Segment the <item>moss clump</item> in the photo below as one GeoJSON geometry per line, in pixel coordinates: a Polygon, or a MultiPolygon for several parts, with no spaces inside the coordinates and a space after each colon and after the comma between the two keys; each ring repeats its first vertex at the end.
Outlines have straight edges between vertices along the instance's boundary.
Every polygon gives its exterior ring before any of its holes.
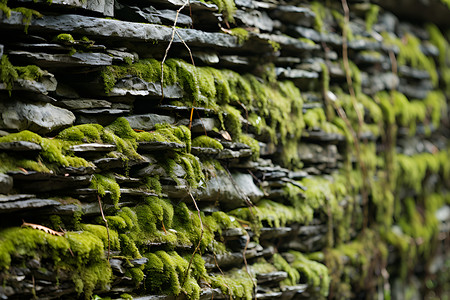
{"type": "MultiPolygon", "coordinates": [[[[84,159],[73,155],[68,149],[71,144],[59,139],[53,139],[43,138],[36,134],[27,130],[18,133],[10,134],[0,138],[0,143],[5,142],[26,141],[38,144],[43,148],[40,154],[40,158],[37,163],[45,165],[50,169],[51,168],[62,166],[83,167],[87,167],[93,165],[84,159]]],[[[43,166],[41,169],[45,169],[43,166]]]]}
{"type": "Polygon", "coordinates": [[[298,271],[303,282],[309,283],[310,287],[319,288],[320,296],[327,297],[329,293],[330,280],[327,267],[321,263],[309,259],[303,254],[299,252],[295,251],[289,251],[289,255],[290,254],[294,256],[294,261],[289,264],[298,271]]]}
{"type": "Polygon", "coordinates": [[[11,92],[13,85],[14,81],[15,81],[19,78],[17,71],[14,67],[10,62],[7,56],[8,55],[3,55],[0,62],[0,81],[4,83],[5,83],[6,87],[10,94],[11,96],[11,92]]]}
{"type": "Polygon", "coordinates": [[[56,137],[63,140],[72,141],[92,143],[98,143],[103,141],[101,137],[103,129],[102,125],[96,124],[83,124],[81,125],[73,126],[65,129],[60,132],[56,137]]]}
{"type": "Polygon", "coordinates": [[[223,14],[225,19],[229,22],[234,23],[234,15],[236,10],[236,6],[235,5],[234,0],[211,0],[207,2],[211,2],[217,5],[219,9],[219,11],[223,14]]]}
{"type": "Polygon", "coordinates": [[[115,207],[118,209],[119,207],[118,203],[119,203],[121,193],[120,192],[120,187],[115,180],[114,176],[111,174],[99,175],[101,174],[95,174],[92,178],[90,188],[95,189],[96,189],[99,195],[103,197],[105,196],[107,191],[110,192],[111,198],[115,207]]]}
{"type": "Polygon", "coordinates": [[[205,135],[194,138],[192,141],[192,146],[197,147],[201,147],[217,149],[222,150],[224,149],[223,145],[218,141],[217,140],[212,138],[205,135]]]}
{"type": "Polygon", "coordinates": [[[104,257],[103,251],[104,247],[102,241],[90,233],[86,232],[81,233],[67,232],[64,237],[54,236],[35,229],[9,228],[0,232],[0,269],[7,269],[11,263],[12,259],[25,262],[27,258],[36,258],[45,259],[56,267],[67,271],[72,277],[76,290],[79,294],[84,293],[86,298],[90,298],[95,287],[105,288],[111,279],[111,270],[104,257]]]}
{"type": "Polygon", "coordinates": [[[211,281],[211,286],[214,288],[219,288],[224,295],[228,295],[233,299],[242,299],[251,300],[253,295],[253,280],[249,276],[244,270],[239,270],[235,269],[223,275],[213,275],[210,277],[211,281]]]}
{"type": "Polygon", "coordinates": [[[285,280],[283,280],[282,284],[289,285],[294,285],[298,283],[300,279],[300,273],[287,262],[279,253],[275,253],[273,256],[273,263],[275,267],[279,270],[287,272],[288,276],[285,280]]]}
{"type": "Polygon", "coordinates": [[[243,44],[247,39],[248,41],[249,36],[249,32],[243,28],[234,28],[230,30],[230,31],[232,35],[237,37],[238,38],[238,42],[239,44],[243,44]]]}
{"type": "Polygon", "coordinates": [[[61,41],[70,43],[74,43],[75,41],[72,35],[67,33],[62,33],[58,35],[55,38],[56,41],[61,41]]]}
{"type": "Polygon", "coordinates": [[[25,33],[28,33],[28,27],[31,23],[32,18],[34,17],[41,18],[42,16],[42,14],[35,10],[23,7],[17,7],[12,9],[12,10],[18,12],[22,14],[22,22],[25,26],[24,29],[25,33]]]}
{"type": "MultiPolygon", "coordinates": [[[[197,268],[194,268],[194,272],[191,270],[186,270],[189,264],[187,260],[174,251],[157,251],[154,253],[148,253],[144,255],[150,260],[145,266],[144,271],[148,278],[144,282],[146,290],[159,294],[162,293],[178,296],[183,291],[189,299],[199,299],[200,295],[200,288],[196,280],[205,274],[199,274],[197,268]]],[[[193,266],[200,266],[204,264],[197,253],[197,257],[194,257],[194,262],[193,266]]]]}
{"type": "Polygon", "coordinates": [[[239,142],[243,143],[249,146],[252,151],[252,159],[255,161],[257,161],[260,155],[260,146],[258,141],[248,135],[242,134],[239,138],[239,142]]]}
{"type": "Polygon", "coordinates": [[[377,22],[378,16],[380,9],[380,8],[378,5],[372,4],[371,3],[370,8],[366,13],[366,31],[371,33],[373,25],[377,22]]]}
{"type": "Polygon", "coordinates": [[[108,244],[110,244],[111,251],[112,250],[120,250],[120,246],[119,237],[118,233],[114,230],[110,228],[109,231],[109,238],[108,237],[108,233],[106,227],[101,225],[87,224],[82,224],[81,226],[82,230],[86,231],[91,233],[97,237],[100,238],[103,243],[105,250],[108,249],[108,244]]]}

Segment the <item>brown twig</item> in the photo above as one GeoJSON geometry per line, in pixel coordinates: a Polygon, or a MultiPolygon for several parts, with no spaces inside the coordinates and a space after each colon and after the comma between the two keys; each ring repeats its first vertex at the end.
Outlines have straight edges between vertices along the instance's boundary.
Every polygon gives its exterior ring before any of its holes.
{"type": "Polygon", "coordinates": [[[108,223],[107,219],[106,219],[103,211],[101,199],[99,194],[98,196],[97,194],[99,206],[103,221],[105,222],[107,232],[108,242],[108,248],[107,259],[109,262],[110,254],[110,235],[108,223]]]}
{"type": "Polygon", "coordinates": [[[186,272],[183,279],[181,283],[181,286],[183,286],[188,276],[190,268],[192,264],[193,259],[197,251],[199,251],[200,247],[203,237],[204,231],[203,222],[202,222],[200,209],[198,207],[197,203],[195,199],[190,191],[188,191],[188,193],[190,196],[193,202],[198,214],[198,216],[200,223],[201,232],[199,240],[197,245],[189,261],[188,268],[187,266],[186,272]]]}

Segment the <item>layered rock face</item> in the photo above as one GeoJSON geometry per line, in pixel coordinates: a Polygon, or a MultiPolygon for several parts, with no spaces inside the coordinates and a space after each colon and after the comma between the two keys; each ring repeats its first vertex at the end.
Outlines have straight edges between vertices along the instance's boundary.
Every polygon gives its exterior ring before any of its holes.
{"type": "Polygon", "coordinates": [[[215,0],[211,2],[172,0],[52,0],[1,0],[0,5],[0,299],[8,299],[336,299],[445,299],[449,294],[450,164],[448,99],[450,95],[449,1],[291,1],[215,0]]]}

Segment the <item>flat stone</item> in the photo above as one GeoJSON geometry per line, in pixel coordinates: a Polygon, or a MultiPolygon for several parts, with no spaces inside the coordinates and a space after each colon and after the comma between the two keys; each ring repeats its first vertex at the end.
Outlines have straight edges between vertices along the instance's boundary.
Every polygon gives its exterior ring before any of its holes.
{"type": "MultiPolygon", "coordinates": [[[[33,19],[28,27],[28,32],[37,32],[42,31],[48,33],[54,33],[71,32],[74,34],[111,39],[111,37],[119,38],[123,41],[139,41],[144,42],[148,41],[163,42],[168,42],[172,33],[172,29],[166,26],[150,24],[145,24],[108,19],[104,19],[71,14],[54,16],[48,15],[38,19],[33,19]]],[[[177,32],[180,36],[190,47],[194,46],[218,48],[234,48],[238,46],[238,41],[237,37],[221,33],[204,32],[199,30],[178,28],[177,32]]],[[[0,28],[22,28],[25,26],[22,22],[22,14],[17,12],[12,11],[9,19],[2,13],[0,15],[0,28]]],[[[182,42],[176,34],[173,43],[181,45],[182,42]]]]}
{"type": "MultiPolygon", "coordinates": [[[[39,82],[35,81],[22,79],[18,79],[14,82],[12,87],[12,91],[22,91],[29,92],[35,94],[40,94],[47,95],[49,91],[55,91],[57,84],[56,80],[52,74],[46,73],[47,75],[42,76],[39,82]]],[[[4,83],[0,83],[0,90],[9,90],[4,83]]]]}
{"type": "Polygon", "coordinates": [[[278,77],[285,79],[318,79],[320,75],[316,72],[312,72],[300,69],[293,69],[287,68],[289,69],[280,68],[276,68],[276,72],[278,77]]]}
{"type": "Polygon", "coordinates": [[[127,109],[116,109],[110,108],[112,109],[104,108],[102,109],[83,109],[75,110],[74,112],[82,114],[93,115],[102,115],[100,114],[107,115],[122,115],[127,114],[131,111],[127,109]]]}
{"type": "MultiPolygon", "coordinates": [[[[12,190],[13,186],[13,178],[5,174],[0,173],[0,194],[7,194],[12,190]]],[[[0,203],[2,202],[0,197],[0,203]]]]}
{"type": "Polygon", "coordinates": [[[65,109],[57,107],[49,103],[25,103],[17,101],[13,102],[9,101],[0,103],[0,128],[5,129],[22,131],[23,130],[29,130],[41,134],[48,133],[72,125],[75,120],[73,113],[65,109]]]}
{"type": "Polygon", "coordinates": [[[162,124],[164,123],[173,125],[175,122],[175,118],[168,116],[149,113],[149,114],[138,115],[134,115],[126,117],[125,117],[133,129],[143,130],[147,131],[154,130],[156,124],[162,124]]]}
{"type": "Polygon", "coordinates": [[[284,22],[288,22],[296,25],[308,27],[312,27],[314,23],[315,17],[315,13],[309,8],[305,7],[301,7],[289,5],[279,5],[276,10],[272,11],[271,15],[281,20],[284,22]]]}
{"type": "Polygon", "coordinates": [[[191,147],[191,153],[196,156],[202,155],[213,156],[217,155],[220,151],[219,149],[202,147],[191,147]]]}
{"type": "Polygon", "coordinates": [[[21,59],[26,60],[33,64],[46,68],[59,67],[67,67],[106,66],[111,65],[113,60],[111,56],[103,53],[93,53],[77,52],[71,55],[67,54],[52,54],[40,52],[16,51],[10,51],[8,55],[17,59],[21,59]]]}
{"type": "Polygon", "coordinates": [[[173,25],[177,17],[177,26],[192,26],[192,19],[188,16],[181,13],[180,12],[177,16],[177,12],[173,10],[163,9],[158,10],[151,6],[140,8],[136,6],[130,6],[121,4],[117,2],[115,4],[115,14],[119,19],[127,21],[146,23],[156,24],[160,24],[173,25]]]}
{"type": "Polygon", "coordinates": [[[0,150],[9,151],[29,152],[30,151],[41,151],[42,147],[38,144],[32,142],[22,141],[16,141],[12,142],[6,142],[0,143],[0,150]]]}
{"type": "Polygon", "coordinates": [[[19,211],[32,209],[49,207],[61,205],[60,203],[54,200],[46,199],[26,199],[28,200],[23,200],[8,202],[0,202],[0,213],[9,213],[19,211]]]}
{"type": "Polygon", "coordinates": [[[76,153],[79,152],[108,152],[116,150],[117,147],[115,145],[109,144],[89,143],[87,144],[82,144],[70,146],[70,150],[76,153]]]}
{"type": "Polygon", "coordinates": [[[91,180],[91,175],[69,176],[52,176],[49,174],[47,180],[43,179],[39,180],[35,179],[37,177],[30,174],[19,172],[14,173],[10,172],[9,174],[14,178],[14,181],[17,186],[20,186],[20,190],[32,192],[46,192],[60,190],[73,189],[89,185],[91,180]]]}
{"type": "MultiPolygon", "coordinates": [[[[108,95],[109,96],[123,96],[127,95],[140,96],[151,96],[160,98],[162,95],[161,85],[160,82],[147,82],[142,79],[135,77],[128,76],[124,78],[119,79],[108,95]]],[[[164,98],[173,99],[178,99],[183,97],[183,91],[178,84],[174,84],[176,85],[165,86],[163,90],[164,94],[164,98]]]]}
{"type": "Polygon", "coordinates": [[[287,278],[288,275],[287,272],[281,271],[276,271],[274,272],[257,274],[256,277],[259,284],[261,284],[271,282],[279,282],[287,278]]]}
{"type": "Polygon", "coordinates": [[[58,101],[58,104],[62,104],[64,107],[72,110],[79,109],[88,109],[107,108],[111,108],[112,104],[111,102],[104,100],[90,99],[78,98],[80,99],[73,100],[71,99],[58,101]]]}
{"type": "Polygon", "coordinates": [[[139,142],[138,145],[138,152],[151,152],[165,150],[183,149],[186,148],[186,145],[173,142],[161,142],[155,141],[153,142],[139,142]]]}
{"type": "Polygon", "coordinates": [[[83,9],[103,14],[104,16],[113,17],[114,15],[114,0],[96,0],[92,1],[76,0],[52,0],[50,3],[46,0],[18,0],[18,2],[29,3],[41,3],[47,5],[51,4],[51,6],[72,8],[83,9]]]}
{"type": "Polygon", "coordinates": [[[292,228],[288,227],[279,227],[275,228],[266,227],[262,228],[261,229],[260,234],[260,238],[263,239],[271,239],[284,237],[292,232],[292,228]]]}
{"type": "Polygon", "coordinates": [[[263,11],[253,10],[247,11],[241,10],[237,10],[234,15],[235,20],[240,23],[244,24],[245,26],[258,28],[263,31],[269,32],[273,31],[274,23],[267,13],[263,11]]]}
{"type": "Polygon", "coordinates": [[[27,199],[34,198],[37,196],[33,194],[14,194],[12,195],[0,195],[0,202],[6,202],[22,200],[27,199]]]}
{"type": "Polygon", "coordinates": [[[216,157],[218,159],[230,159],[247,157],[251,156],[253,153],[251,149],[241,149],[237,151],[235,151],[228,149],[224,149],[218,153],[216,157]]]}

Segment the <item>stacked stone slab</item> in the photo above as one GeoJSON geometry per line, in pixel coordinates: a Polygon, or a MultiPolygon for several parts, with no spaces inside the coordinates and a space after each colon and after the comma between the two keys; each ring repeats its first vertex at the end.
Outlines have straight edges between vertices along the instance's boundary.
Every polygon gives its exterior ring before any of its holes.
{"type": "Polygon", "coordinates": [[[410,0],[406,11],[388,1],[274,1],[199,1],[157,0],[51,1],[8,0],[0,2],[0,282],[1,299],[228,299],[351,299],[382,298],[405,299],[410,292],[421,298],[449,295],[450,164],[448,99],[450,95],[449,5],[431,0],[420,15],[412,6],[425,4],[410,0]]]}

